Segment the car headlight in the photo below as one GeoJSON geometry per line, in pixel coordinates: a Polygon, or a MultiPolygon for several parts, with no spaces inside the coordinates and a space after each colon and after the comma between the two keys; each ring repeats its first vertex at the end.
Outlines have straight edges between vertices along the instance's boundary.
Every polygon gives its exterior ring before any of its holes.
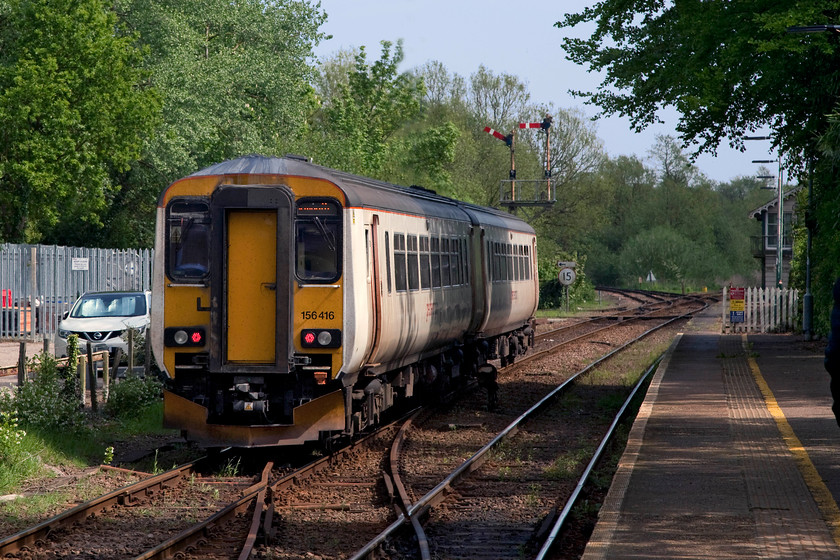
{"type": "Polygon", "coordinates": [[[70,334],[72,334],[72,332],[68,330],[60,329],[58,329],[57,334],[59,337],[63,339],[67,339],[70,334]]]}

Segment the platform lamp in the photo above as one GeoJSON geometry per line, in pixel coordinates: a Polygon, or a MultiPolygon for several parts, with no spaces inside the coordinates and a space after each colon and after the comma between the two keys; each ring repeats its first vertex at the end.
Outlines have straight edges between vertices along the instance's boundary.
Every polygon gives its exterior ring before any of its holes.
{"type": "MultiPolygon", "coordinates": [[[[809,162],[808,197],[806,216],[807,239],[806,244],[806,291],[803,297],[803,331],[807,340],[811,340],[813,333],[813,295],[811,291],[811,263],[810,259],[812,240],[813,219],[812,200],[813,178],[813,157],[810,157],[809,162]]],[[[786,29],[787,33],[820,33],[827,32],[840,33],[840,25],[828,24],[818,24],[803,26],[791,26],[786,29]]]]}

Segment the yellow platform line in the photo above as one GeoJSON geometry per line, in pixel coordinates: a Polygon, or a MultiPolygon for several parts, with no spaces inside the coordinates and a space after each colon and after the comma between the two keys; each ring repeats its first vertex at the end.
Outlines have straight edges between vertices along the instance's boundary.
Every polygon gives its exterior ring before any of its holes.
{"type": "Polygon", "coordinates": [[[830,530],[835,543],[840,544],[840,509],[818,472],[801,442],[790,425],[769,386],[761,373],[757,363],[750,353],[746,334],[742,334],[742,344],[753,376],[764,398],[767,409],[773,417],[786,444],[793,455],[796,463],[816,503],[830,530]]]}

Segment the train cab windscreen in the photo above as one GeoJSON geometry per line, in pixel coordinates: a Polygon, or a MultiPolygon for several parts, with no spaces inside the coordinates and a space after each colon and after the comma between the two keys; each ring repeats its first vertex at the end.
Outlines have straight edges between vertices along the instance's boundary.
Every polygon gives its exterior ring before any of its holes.
{"type": "Polygon", "coordinates": [[[295,266],[297,279],[305,282],[320,283],[334,282],[341,276],[342,221],[340,205],[335,200],[313,199],[302,199],[297,203],[295,223],[295,237],[296,243],[295,266]]]}
{"type": "Polygon", "coordinates": [[[193,280],[205,278],[209,271],[210,225],[209,206],[206,202],[175,200],[167,207],[167,271],[170,278],[174,280],[193,280]]]}

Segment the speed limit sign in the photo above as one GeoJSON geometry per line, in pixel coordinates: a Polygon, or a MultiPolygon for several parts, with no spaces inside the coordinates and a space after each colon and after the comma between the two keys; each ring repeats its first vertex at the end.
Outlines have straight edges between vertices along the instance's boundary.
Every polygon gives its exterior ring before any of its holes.
{"type": "Polygon", "coordinates": [[[576,276],[575,270],[571,268],[564,268],[559,271],[558,279],[560,283],[565,286],[570,286],[575,282],[576,276]]]}

